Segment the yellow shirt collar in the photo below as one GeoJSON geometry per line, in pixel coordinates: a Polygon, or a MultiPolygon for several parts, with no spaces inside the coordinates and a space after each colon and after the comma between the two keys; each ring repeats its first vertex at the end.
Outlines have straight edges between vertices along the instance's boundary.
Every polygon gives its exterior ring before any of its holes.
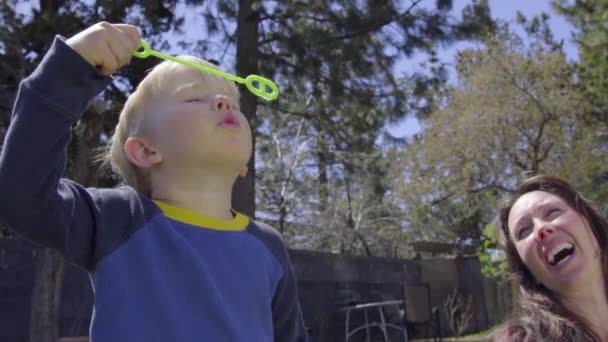
{"type": "Polygon", "coordinates": [[[249,223],[249,218],[246,216],[234,211],[233,212],[235,216],[232,220],[222,220],[203,215],[189,209],[184,208],[171,205],[161,201],[153,200],[154,203],[160,208],[164,215],[174,220],[191,225],[209,229],[228,231],[241,231],[245,229],[249,223]]]}

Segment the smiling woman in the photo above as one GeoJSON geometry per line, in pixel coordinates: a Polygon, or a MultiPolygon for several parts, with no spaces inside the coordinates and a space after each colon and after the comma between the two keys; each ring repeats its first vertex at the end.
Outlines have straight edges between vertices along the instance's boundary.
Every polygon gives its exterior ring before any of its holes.
{"type": "Polygon", "coordinates": [[[539,175],[528,179],[521,185],[513,198],[500,208],[498,217],[499,241],[506,252],[511,274],[514,280],[519,284],[520,292],[518,307],[514,310],[513,318],[493,335],[494,341],[608,341],[608,298],[607,294],[608,222],[591,203],[574,190],[566,181],[553,176],[539,175]]]}

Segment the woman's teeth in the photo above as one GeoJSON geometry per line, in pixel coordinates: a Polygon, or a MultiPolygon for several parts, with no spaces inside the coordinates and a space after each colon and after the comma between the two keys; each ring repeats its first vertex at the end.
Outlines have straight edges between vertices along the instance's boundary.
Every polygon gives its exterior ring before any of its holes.
{"type": "Polygon", "coordinates": [[[550,250],[547,256],[547,261],[550,265],[554,265],[563,260],[564,260],[572,254],[574,248],[573,244],[567,242],[563,242],[554,247],[552,250],[550,250]]]}

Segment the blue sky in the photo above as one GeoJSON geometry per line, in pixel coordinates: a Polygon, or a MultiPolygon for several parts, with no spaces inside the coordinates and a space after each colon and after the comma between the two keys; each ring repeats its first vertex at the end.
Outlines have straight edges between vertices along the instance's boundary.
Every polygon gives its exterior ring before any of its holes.
{"type": "MultiPolygon", "coordinates": [[[[570,60],[577,59],[577,49],[571,37],[572,27],[564,18],[553,12],[549,0],[489,0],[492,16],[511,23],[516,27],[515,22],[517,11],[521,11],[528,18],[546,11],[551,17],[549,22],[556,40],[564,40],[564,50],[570,60]]],[[[175,11],[180,12],[186,12],[186,21],[183,28],[185,35],[174,32],[169,34],[171,40],[176,41],[188,38],[194,32],[200,32],[199,11],[191,11],[181,4],[175,11]]],[[[420,131],[421,127],[418,121],[412,117],[408,117],[400,123],[387,127],[391,134],[398,137],[410,136],[420,131]]],[[[421,68],[419,64],[425,60],[425,55],[418,55],[409,59],[405,59],[397,64],[395,72],[399,74],[409,74],[421,68]]],[[[450,65],[454,62],[454,57],[458,51],[474,46],[472,43],[459,43],[445,48],[439,51],[439,58],[450,65]]],[[[461,10],[472,0],[454,0],[453,12],[455,16],[460,17],[461,10]]],[[[17,11],[29,15],[32,8],[38,5],[26,2],[18,2],[17,11]]],[[[170,50],[165,52],[176,54],[183,53],[179,47],[173,45],[170,50]]],[[[424,6],[433,6],[436,0],[425,0],[420,4],[424,6]]],[[[211,50],[215,50],[216,54],[218,50],[224,50],[224,46],[211,46],[211,50]]],[[[234,58],[232,51],[225,55],[225,59],[234,58]]],[[[206,5],[204,11],[214,10],[206,5]]],[[[232,63],[221,63],[228,66],[232,63]]],[[[213,51],[210,55],[214,55],[213,51]]]]}
{"type": "MultiPolygon", "coordinates": [[[[554,35],[555,39],[564,41],[564,50],[569,60],[576,60],[578,52],[575,44],[572,40],[571,35],[573,28],[563,17],[556,14],[552,9],[550,4],[550,0],[489,0],[492,16],[511,23],[516,27],[516,13],[519,11],[529,18],[544,12],[548,13],[551,18],[549,22],[554,35]]],[[[399,137],[407,137],[419,132],[421,128],[419,123],[414,117],[408,117],[397,125],[389,126],[388,129],[392,135],[399,137]]],[[[452,64],[454,57],[458,51],[474,46],[472,43],[459,43],[446,48],[439,51],[439,57],[442,61],[452,64]]],[[[417,56],[412,59],[405,60],[397,66],[397,73],[401,72],[408,73],[416,70],[420,62],[424,61],[424,56],[417,56]]],[[[464,7],[472,1],[469,0],[454,0],[454,14],[459,17],[461,12],[464,7]]],[[[431,4],[433,3],[429,0],[425,0],[431,4]]]]}

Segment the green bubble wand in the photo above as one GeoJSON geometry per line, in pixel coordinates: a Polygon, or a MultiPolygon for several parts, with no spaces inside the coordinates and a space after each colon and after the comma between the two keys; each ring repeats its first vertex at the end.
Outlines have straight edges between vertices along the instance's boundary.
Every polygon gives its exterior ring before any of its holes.
{"type": "Polygon", "coordinates": [[[140,58],[146,58],[150,56],[154,56],[163,59],[179,63],[198,70],[205,72],[242,84],[244,84],[251,93],[268,101],[271,101],[277,98],[279,94],[278,86],[273,81],[258,75],[253,74],[244,78],[221,71],[212,67],[202,65],[190,62],[173,56],[167,55],[152,49],[148,43],[143,38],[140,42],[140,46],[137,50],[133,52],[133,56],[140,58]]]}

